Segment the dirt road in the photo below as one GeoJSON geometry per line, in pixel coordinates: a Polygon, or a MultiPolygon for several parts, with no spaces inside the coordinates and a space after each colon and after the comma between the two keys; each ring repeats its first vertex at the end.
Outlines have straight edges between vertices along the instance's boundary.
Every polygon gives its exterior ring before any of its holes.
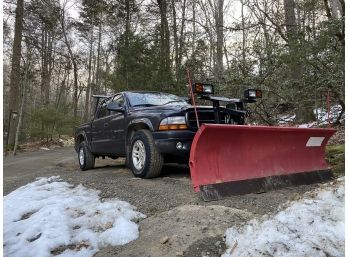
{"type": "Polygon", "coordinates": [[[83,172],[78,169],[76,154],[73,148],[58,148],[50,150],[43,150],[19,154],[15,157],[4,157],[4,195],[34,180],[38,177],[58,175],[64,180],[75,185],[82,184],[89,188],[99,189],[101,198],[117,198],[128,202],[137,207],[139,211],[147,215],[146,219],[140,221],[140,236],[138,240],[121,247],[108,247],[101,250],[97,255],[98,257],[115,256],[204,256],[218,256],[222,253],[224,246],[222,239],[223,234],[227,228],[233,225],[239,225],[257,216],[276,212],[287,201],[299,198],[303,193],[316,187],[316,185],[304,186],[293,188],[289,188],[261,194],[252,194],[231,197],[227,199],[207,203],[202,200],[198,194],[194,193],[190,183],[189,171],[186,166],[171,165],[165,166],[161,177],[155,179],[147,180],[134,178],[130,171],[124,167],[124,159],[114,160],[97,160],[95,169],[83,172]],[[163,244],[159,242],[168,236],[167,242],[163,244]]]}

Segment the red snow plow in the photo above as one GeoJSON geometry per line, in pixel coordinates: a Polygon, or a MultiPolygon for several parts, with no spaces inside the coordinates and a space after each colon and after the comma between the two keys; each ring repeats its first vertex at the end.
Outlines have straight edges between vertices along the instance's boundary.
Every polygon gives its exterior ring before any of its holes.
{"type": "Polygon", "coordinates": [[[246,90],[244,99],[231,99],[224,97],[211,96],[214,91],[211,85],[196,83],[191,88],[191,99],[195,107],[194,94],[198,94],[198,99],[212,100],[215,120],[213,124],[205,124],[196,110],[196,118],[198,130],[193,140],[191,147],[189,164],[193,186],[196,192],[201,191],[204,201],[217,200],[232,195],[244,194],[254,192],[263,192],[290,185],[308,184],[325,181],[333,177],[328,165],[325,160],[325,147],[330,137],[335,133],[334,129],[301,128],[285,127],[257,126],[238,125],[234,124],[243,124],[246,111],[242,104],[255,102],[257,97],[262,97],[262,92],[258,90],[246,90]],[[231,118],[234,114],[239,122],[230,122],[226,117],[231,118]],[[224,107],[220,107],[220,101],[228,103],[224,107]]]}

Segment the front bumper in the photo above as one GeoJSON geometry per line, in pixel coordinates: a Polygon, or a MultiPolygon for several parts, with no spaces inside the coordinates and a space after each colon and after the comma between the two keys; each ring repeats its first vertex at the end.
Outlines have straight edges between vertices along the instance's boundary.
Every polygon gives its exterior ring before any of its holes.
{"type": "Polygon", "coordinates": [[[196,133],[189,130],[174,130],[170,131],[159,131],[153,132],[153,137],[156,145],[159,152],[164,155],[168,155],[184,157],[189,157],[191,145],[195,134],[196,133]],[[182,144],[182,148],[180,149],[177,148],[177,143],[178,143],[181,142],[182,144]]]}

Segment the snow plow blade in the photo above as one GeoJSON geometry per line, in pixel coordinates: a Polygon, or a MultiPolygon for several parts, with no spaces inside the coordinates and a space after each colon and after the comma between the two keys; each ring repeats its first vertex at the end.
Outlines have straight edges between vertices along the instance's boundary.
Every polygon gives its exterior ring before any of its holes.
{"type": "Polygon", "coordinates": [[[335,133],[335,129],[300,128],[255,126],[208,124],[203,124],[195,136],[191,148],[189,164],[193,186],[196,192],[201,191],[204,201],[217,200],[229,196],[250,193],[259,193],[286,186],[293,185],[308,184],[330,180],[333,176],[325,159],[325,146],[331,136],[335,133]]]}

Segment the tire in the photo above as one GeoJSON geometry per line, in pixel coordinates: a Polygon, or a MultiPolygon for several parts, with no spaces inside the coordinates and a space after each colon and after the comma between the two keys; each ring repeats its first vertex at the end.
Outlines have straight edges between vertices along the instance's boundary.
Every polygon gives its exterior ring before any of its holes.
{"type": "Polygon", "coordinates": [[[151,178],[158,177],[161,173],[162,168],[163,164],[163,157],[158,151],[154,142],[151,132],[147,130],[140,130],[135,133],[131,139],[131,143],[128,152],[128,162],[131,170],[135,177],[146,178],[151,178]]]}
{"type": "Polygon", "coordinates": [[[93,169],[95,164],[95,157],[90,151],[85,141],[82,141],[79,146],[78,155],[78,160],[80,168],[82,171],[90,169],[93,169]]]}

